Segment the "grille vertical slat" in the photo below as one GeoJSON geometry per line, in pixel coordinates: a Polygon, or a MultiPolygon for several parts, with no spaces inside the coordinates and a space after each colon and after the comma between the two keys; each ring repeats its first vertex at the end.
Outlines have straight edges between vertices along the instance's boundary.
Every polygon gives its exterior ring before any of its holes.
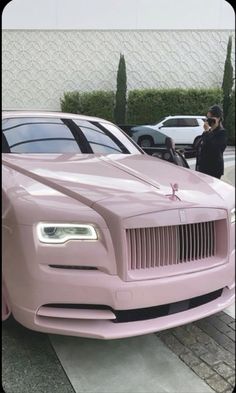
{"type": "Polygon", "coordinates": [[[191,261],[192,257],[192,238],[193,240],[192,235],[192,224],[190,224],[189,227],[189,256],[188,260],[191,261]]]}
{"type": "Polygon", "coordinates": [[[147,241],[146,230],[145,228],[142,232],[140,229],[141,246],[141,268],[145,268],[146,263],[147,259],[147,248],[149,248],[144,246],[147,245],[147,241]]]}
{"type": "Polygon", "coordinates": [[[204,223],[201,223],[202,229],[202,258],[205,258],[205,253],[204,255],[205,249],[205,243],[206,239],[205,234],[205,230],[204,223]]]}
{"type": "Polygon", "coordinates": [[[168,239],[167,235],[166,231],[167,233],[167,227],[163,227],[163,240],[164,244],[166,242],[166,246],[165,248],[164,246],[165,254],[165,258],[163,258],[163,266],[164,266],[168,265],[168,260],[169,256],[168,249],[169,244],[167,243],[170,243],[165,241],[167,240],[165,239],[168,239]]]}
{"type": "Polygon", "coordinates": [[[138,258],[137,259],[137,263],[136,265],[139,270],[141,267],[141,238],[140,229],[137,229],[137,254],[138,258]]]}
{"type": "Polygon", "coordinates": [[[147,228],[147,267],[149,268],[151,267],[152,259],[153,259],[151,243],[151,229],[149,228],[147,228]]]}
{"type": "Polygon", "coordinates": [[[178,230],[177,229],[176,227],[176,244],[177,250],[175,264],[178,264],[178,262],[180,259],[180,235],[178,230]]]}
{"type": "Polygon", "coordinates": [[[203,223],[199,224],[201,225],[201,260],[204,256],[204,230],[203,223]]]}
{"type": "Polygon", "coordinates": [[[155,228],[151,228],[151,239],[153,239],[153,241],[151,241],[153,253],[152,252],[153,257],[151,263],[151,267],[154,267],[155,266],[155,262],[157,257],[156,242],[156,233],[155,228]]]}
{"type": "Polygon", "coordinates": [[[173,227],[174,235],[174,248],[175,246],[174,253],[174,264],[177,264],[178,256],[178,232],[176,227],[173,227]]]}
{"type": "MultiPolygon", "coordinates": [[[[196,259],[195,258],[196,252],[196,241],[193,241],[192,252],[192,260],[196,259]]],[[[192,224],[192,229],[193,239],[196,239],[196,231],[195,224],[192,224]]]]}
{"type": "Polygon", "coordinates": [[[203,236],[204,240],[203,253],[203,258],[206,258],[206,254],[207,242],[207,232],[205,223],[203,223],[203,236]]]}
{"type": "Polygon", "coordinates": [[[181,257],[180,261],[183,262],[184,258],[185,243],[184,234],[184,228],[182,224],[180,227],[181,233],[180,237],[181,241],[181,255],[180,259],[181,257]]]}
{"type": "Polygon", "coordinates": [[[186,263],[212,257],[216,254],[216,227],[215,222],[206,222],[202,223],[197,223],[174,226],[126,229],[127,242],[128,270],[134,270],[156,268],[186,263]]]}
{"type": "Polygon", "coordinates": [[[127,237],[126,235],[127,241],[127,246],[128,262],[128,268],[129,270],[132,269],[132,265],[131,252],[131,232],[129,231],[127,231],[127,237]]]}
{"type": "Polygon", "coordinates": [[[199,259],[199,254],[200,238],[200,234],[199,225],[197,222],[196,227],[196,259],[199,259]]]}
{"type": "Polygon", "coordinates": [[[173,227],[170,227],[170,241],[171,239],[170,244],[171,244],[170,253],[170,265],[172,265],[174,261],[174,234],[173,229],[174,231],[173,227]]]}
{"type": "Polygon", "coordinates": [[[214,244],[212,240],[214,234],[213,231],[213,226],[211,222],[210,229],[211,234],[210,238],[211,240],[210,241],[211,253],[213,253],[214,248],[214,244]]]}
{"type": "Polygon", "coordinates": [[[185,238],[186,242],[185,253],[185,262],[189,261],[188,260],[189,244],[188,227],[188,225],[186,225],[184,226],[185,232],[185,238]]]}
{"type": "Polygon", "coordinates": [[[207,246],[207,257],[209,257],[210,253],[210,245],[211,241],[210,232],[210,225],[207,225],[207,237],[208,241],[207,246]]]}
{"type": "Polygon", "coordinates": [[[213,227],[213,253],[216,254],[216,232],[215,223],[214,222],[212,223],[213,227]]]}
{"type": "Polygon", "coordinates": [[[157,248],[158,254],[158,256],[155,266],[159,267],[160,265],[160,261],[161,257],[160,250],[161,249],[160,244],[161,244],[160,241],[160,231],[157,231],[158,244],[157,248]]]}
{"type": "Polygon", "coordinates": [[[130,246],[131,244],[131,249],[129,254],[132,259],[131,260],[131,265],[132,269],[135,269],[136,267],[137,254],[136,251],[136,241],[135,230],[133,231],[129,231],[130,235],[131,234],[130,238],[131,236],[130,246]]]}
{"type": "Polygon", "coordinates": [[[160,227],[160,251],[161,255],[160,262],[160,266],[163,266],[163,263],[165,259],[165,253],[166,247],[164,246],[163,248],[162,244],[163,246],[165,241],[164,237],[164,233],[163,235],[164,228],[162,227],[160,227]]]}
{"type": "Polygon", "coordinates": [[[199,235],[198,250],[198,258],[201,259],[202,257],[201,253],[202,255],[202,228],[201,223],[198,224],[199,228],[199,235]]]}
{"type": "Polygon", "coordinates": [[[201,223],[202,238],[201,249],[201,259],[204,258],[204,246],[205,242],[204,229],[204,223],[201,223]]]}
{"type": "Polygon", "coordinates": [[[203,258],[202,257],[202,244],[203,240],[202,227],[202,223],[200,223],[199,226],[200,236],[199,241],[200,239],[199,244],[199,259],[203,258]]]}
{"type": "MultiPolygon", "coordinates": [[[[166,254],[166,258],[164,262],[164,265],[169,265],[170,263],[170,241],[167,241],[166,254]]],[[[165,239],[170,239],[170,234],[169,227],[164,227],[164,233],[165,239]]]]}

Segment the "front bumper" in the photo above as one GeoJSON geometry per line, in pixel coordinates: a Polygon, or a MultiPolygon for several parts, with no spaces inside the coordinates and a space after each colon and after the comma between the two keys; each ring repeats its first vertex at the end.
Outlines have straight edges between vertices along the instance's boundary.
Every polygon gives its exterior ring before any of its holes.
{"type": "Polygon", "coordinates": [[[25,296],[12,298],[11,303],[12,311],[15,319],[28,328],[43,332],[104,339],[115,339],[145,334],[167,329],[194,321],[218,312],[232,304],[235,298],[234,281],[234,253],[232,253],[229,263],[203,271],[182,275],[150,280],[131,282],[124,282],[117,275],[112,276],[101,272],[73,271],[63,271],[46,267],[40,268],[41,272],[37,279],[30,279],[31,294],[29,298],[29,288],[25,288],[25,296]],[[212,292],[223,287],[222,295],[214,300],[200,306],[173,314],[151,319],[131,322],[114,323],[113,320],[96,319],[83,319],[69,318],[63,313],[58,317],[48,315],[43,317],[37,314],[41,307],[50,304],[80,304],[106,305],[115,310],[130,310],[172,303],[202,295],[212,292]]]}
{"type": "Polygon", "coordinates": [[[235,296],[234,289],[224,288],[223,292],[221,297],[209,303],[190,310],[184,311],[164,317],[161,317],[148,320],[124,323],[116,324],[111,321],[103,320],[86,320],[46,318],[42,320],[36,316],[34,311],[23,309],[18,307],[14,309],[14,315],[17,320],[25,326],[33,330],[50,333],[84,337],[102,339],[116,339],[147,334],[179,326],[208,316],[218,312],[229,306],[234,300],[235,296]]]}

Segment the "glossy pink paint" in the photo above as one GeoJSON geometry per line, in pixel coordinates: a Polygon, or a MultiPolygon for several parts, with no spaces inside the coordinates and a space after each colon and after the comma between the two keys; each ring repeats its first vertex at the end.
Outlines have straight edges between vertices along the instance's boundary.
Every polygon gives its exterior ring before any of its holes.
{"type": "MultiPolygon", "coordinates": [[[[3,235],[4,239],[3,260],[3,320],[8,317],[10,309],[17,321],[30,329],[61,334],[108,339],[126,337],[154,332],[191,322],[222,310],[234,301],[234,278],[235,272],[234,225],[230,221],[230,213],[234,205],[234,188],[214,178],[179,167],[141,153],[108,155],[86,154],[3,154],[3,235]],[[128,266],[126,230],[137,228],[149,228],[180,225],[187,224],[217,222],[218,240],[216,256],[196,261],[144,269],[131,270],[128,266]],[[114,324],[115,310],[133,310],[178,302],[215,291],[223,288],[222,296],[203,305],[173,314],[145,320],[114,324]],[[93,224],[98,234],[98,240],[84,241],[72,240],[62,244],[41,244],[37,237],[36,226],[39,222],[93,224]],[[98,310],[85,305],[105,305],[110,309],[98,310]],[[62,307],[53,308],[51,304],[73,305],[69,308],[62,307]],[[83,305],[84,309],[72,308],[75,304],[83,305]],[[80,266],[97,270],[78,270],[80,266]]],[[[71,117],[75,115],[58,114],[58,116],[71,117]]],[[[56,115],[47,113],[48,117],[56,115]]]]}

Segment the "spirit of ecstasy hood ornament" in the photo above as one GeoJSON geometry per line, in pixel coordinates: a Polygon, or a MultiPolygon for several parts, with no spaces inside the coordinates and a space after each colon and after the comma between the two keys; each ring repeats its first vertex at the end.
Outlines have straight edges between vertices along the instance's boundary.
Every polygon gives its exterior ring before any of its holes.
{"type": "Polygon", "coordinates": [[[167,194],[169,195],[165,195],[171,200],[176,201],[181,199],[174,193],[177,192],[179,189],[179,187],[177,183],[172,184],[171,182],[170,184],[172,189],[172,193],[171,195],[167,194]]]}

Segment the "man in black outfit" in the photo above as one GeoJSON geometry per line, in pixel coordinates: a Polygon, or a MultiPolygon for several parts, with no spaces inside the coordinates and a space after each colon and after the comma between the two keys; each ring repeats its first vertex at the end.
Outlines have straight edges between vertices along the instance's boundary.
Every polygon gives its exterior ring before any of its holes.
{"type": "Polygon", "coordinates": [[[197,148],[197,155],[196,170],[203,173],[207,174],[220,179],[224,172],[224,166],[223,153],[226,147],[227,143],[226,130],[222,127],[223,114],[222,109],[217,105],[213,105],[209,110],[207,114],[207,118],[204,124],[204,130],[197,148]]]}

